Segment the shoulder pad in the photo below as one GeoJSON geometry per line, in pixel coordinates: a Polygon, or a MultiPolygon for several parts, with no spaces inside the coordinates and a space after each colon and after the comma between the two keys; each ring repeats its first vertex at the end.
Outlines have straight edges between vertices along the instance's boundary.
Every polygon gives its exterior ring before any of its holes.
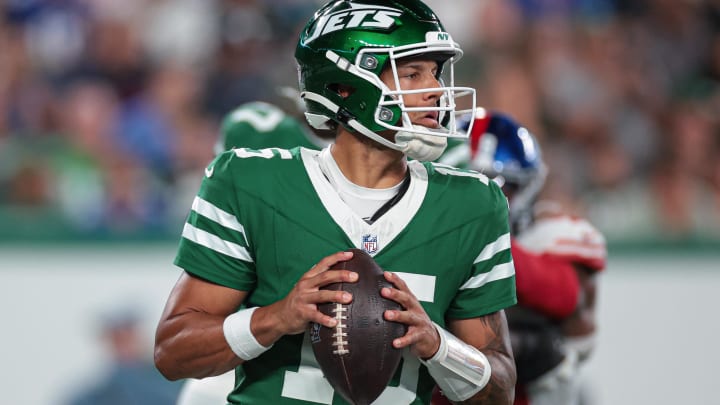
{"type": "Polygon", "coordinates": [[[585,219],[563,215],[538,219],[535,223],[517,237],[518,242],[527,250],[540,254],[547,254],[565,258],[574,263],[584,265],[595,271],[599,271],[605,268],[607,256],[606,243],[604,236],[591,224],[585,219]]]}

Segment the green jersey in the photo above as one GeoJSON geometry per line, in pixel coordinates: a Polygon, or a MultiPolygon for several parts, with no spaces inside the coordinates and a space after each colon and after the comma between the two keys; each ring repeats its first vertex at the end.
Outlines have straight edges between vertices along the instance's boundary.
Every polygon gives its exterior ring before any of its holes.
{"type": "MultiPolygon", "coordinates": [[[[302,275],[323,257],[348,248],[360,248],[370,253],[383,269],[395,272],[407,283],[434,322],[444,326],[446,317],[461,319],[482,316],[516,304],[514,268],[511,259],[506,199],[498,187],[481,174],[434,163],[409,162],[410,184],[403,197],[374,223],[368,224],[346,205],[324,175],[318,162],[321,152],[298,147],[291,150],[275,148],[256,150],[240,148],[228,151],[218,156],[209,167],[184,228],[175,263],[189,273],[226,287],[249,292],[246,306],[266,306],[284,298],[302,275]]],[[[323,376],[316,362],[306,334],[283,337],[258,358],[245,362],[236,369],[236,386],[228,398],[231,403],[272,404],[345,404],[323,376]]],[[[424,366],[406,350],[397,373],[377,402],[394,405],[429,403],[434,382],[424,366]]]]}
{"type": "Polygon", "coordinates": [[[314,149],[320,149],[329,143],[315,135],[305,124],[286,114],[276,106],[262,102],[251,102],[242,105],[226,115],[222,122],[220,136],[215,146],[216,154],[237,147],[245,147],[255,149],[260,149],[272,146],[287,149],[299,146],[314,149]]]}

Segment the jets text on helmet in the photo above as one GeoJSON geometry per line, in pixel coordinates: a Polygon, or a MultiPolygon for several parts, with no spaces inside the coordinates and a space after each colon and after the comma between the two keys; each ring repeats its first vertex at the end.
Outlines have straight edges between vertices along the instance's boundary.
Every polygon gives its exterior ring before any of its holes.
{"type": "Polygon", "coordinates": [[[351,9],[335,12],[322,17],[317,22],[312,34],[305,41],[306,45],[321,36],[329,33],[348,28],[353,28],[362,27],[367,28],[390,29],[395,23],[395,18],[402,15],[402,11],[394,8],[370,5],[364,5],[352,4],[351,9]]]}

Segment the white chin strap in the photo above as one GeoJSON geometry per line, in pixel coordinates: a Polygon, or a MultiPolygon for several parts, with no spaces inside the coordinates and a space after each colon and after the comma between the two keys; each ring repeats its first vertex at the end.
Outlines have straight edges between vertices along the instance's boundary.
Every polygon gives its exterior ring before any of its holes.
{"type": "Polygon", "coordinates": [[[442,136],[435,136],[403,131],[398,131],[395,136],[396,143],[401,146],[404,145],[403,152],[410,158],[420,161],[433,161],[439,158],[445,150],[447,146],[447,138],[442,136]]]}

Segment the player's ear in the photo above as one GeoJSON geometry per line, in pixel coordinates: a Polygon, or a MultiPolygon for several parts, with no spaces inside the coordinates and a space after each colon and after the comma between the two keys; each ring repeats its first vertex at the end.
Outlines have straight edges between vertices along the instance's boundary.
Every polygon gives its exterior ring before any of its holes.
{"type": "Polygon", "coordinates": [[[354,93],[355,89],[352,87],[347,85],[341,84],[332,84],[328,86],[328,87],[339,95],[343,98],[347,98],[354,93]]]}

